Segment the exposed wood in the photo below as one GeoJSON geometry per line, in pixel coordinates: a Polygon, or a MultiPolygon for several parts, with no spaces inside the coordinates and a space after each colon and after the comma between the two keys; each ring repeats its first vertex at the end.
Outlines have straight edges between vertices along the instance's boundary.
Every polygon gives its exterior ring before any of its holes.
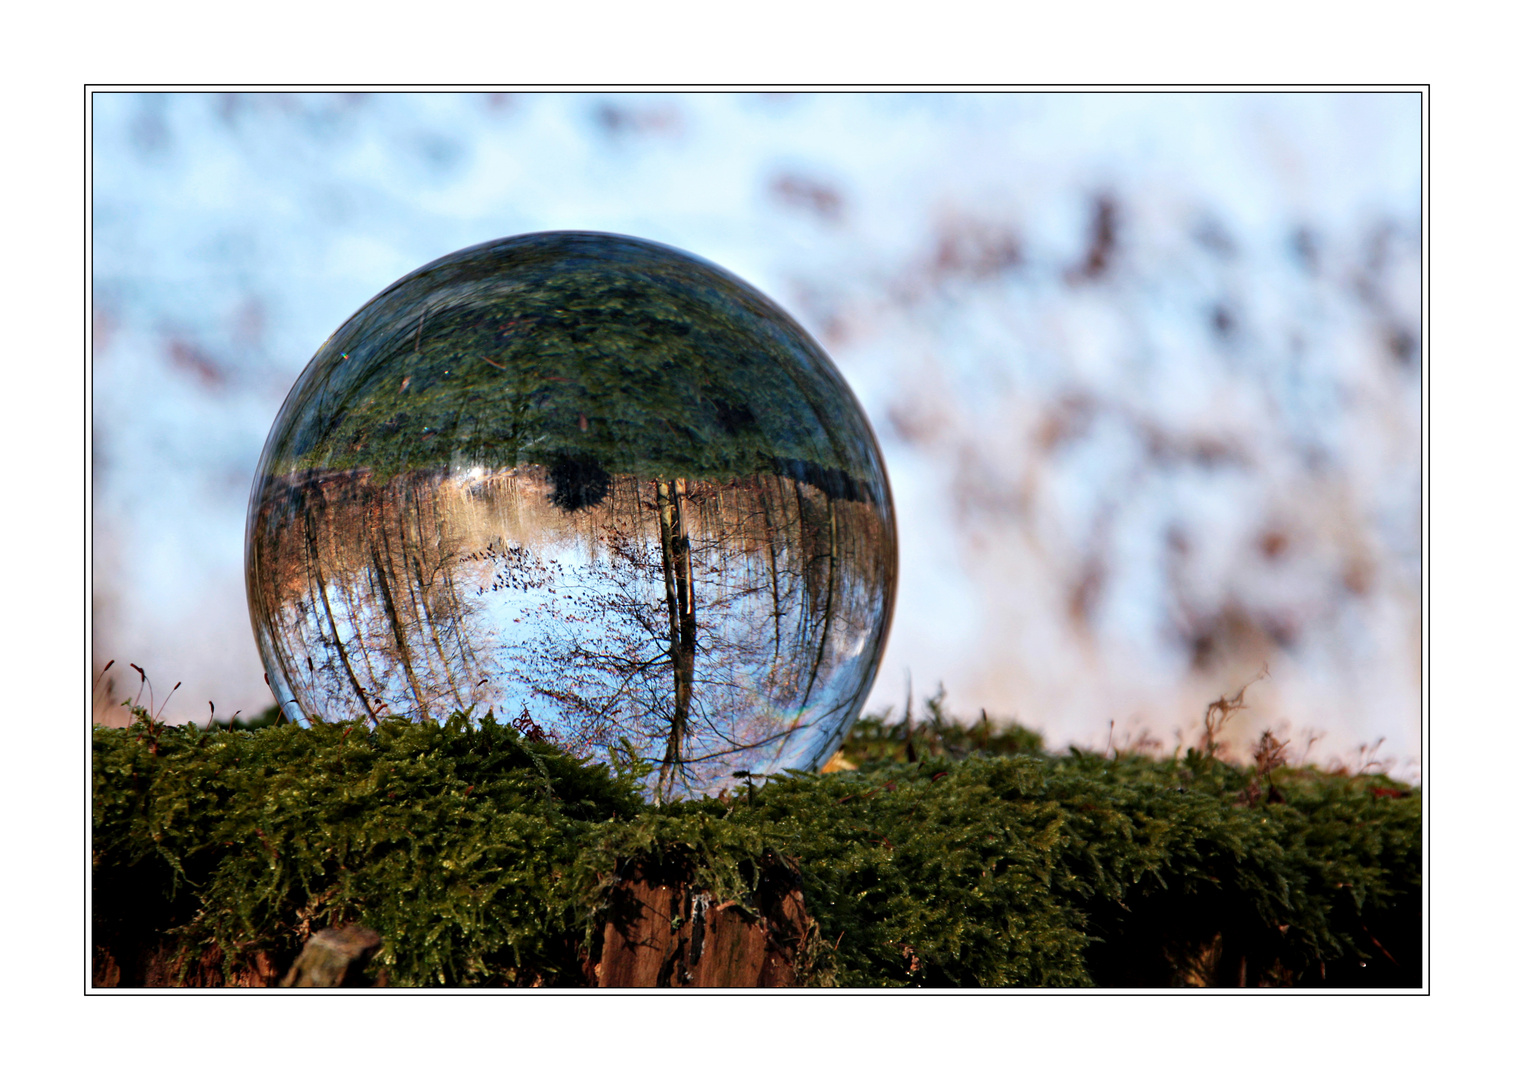
{"type": "Polygon", "coordinates": [[[795,985],[796,961],[810,928],[798,873],[791,863],[769,856],[750,908],[732,901],[716,904],[708,893],[693,886],[682,872],[633,868],[614,890],[602,938],[600,957],[592,972],[596,985],[604,987],[785,987],[795,985]]]}

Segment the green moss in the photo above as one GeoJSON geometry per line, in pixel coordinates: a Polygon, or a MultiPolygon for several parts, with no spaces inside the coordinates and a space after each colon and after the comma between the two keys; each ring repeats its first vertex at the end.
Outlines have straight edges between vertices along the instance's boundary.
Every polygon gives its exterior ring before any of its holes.
{"type": "Polygon", "coordinates": [[[945,691],[940,690],[926,701],[924,715],[918,724],[908,721],[890,724],[888,715],[861,717],[849,732],[845,751],[847,759],[855,763],[882,761],[902,762],[916,760],[922,753],[959,759],[974,754],[999,755],[1044,754],[1044,740],[1040,734],[1014,721],[992,722],[985,711],[972,724],[965,724],[953,717],[944,707],[945,691]]]}
{"type": "Polygon", "coordinates": [[[1193,754],[1182,760],[993,753],[994,737],[937,716],[941,755],[922,745],[914,762],[891,759],[902,736],[876,719],[861,725],[845,753],[862,764],[855,771],[782,777],[717,798],[651,808],[636,794],[641,763],[627,760],[618,772],[521,739],[510,727],[456,716],[446,723],[272,725],[250,730],[165,729],[147,724],[94,732],[94,872],[96,943],[129,950],[131,941],[169,941],[184,959],[219,955],[228,974],[260,951],[286,967],[311,929],[358,918],[384,935],[381,960],[394,986],[580,985],[615,871],[634,862],[676,864],[720,899],[750,900],[764,858],[779,854],[797,862],[815,932],[802,972],[813,986],[1051,986],[1213,984],[1246,984],[1419,985],[1419,792],[1382,777],[1327,776],[1313,769],[1272,771],[1269,802],[1254,773],[1193,754]]]}

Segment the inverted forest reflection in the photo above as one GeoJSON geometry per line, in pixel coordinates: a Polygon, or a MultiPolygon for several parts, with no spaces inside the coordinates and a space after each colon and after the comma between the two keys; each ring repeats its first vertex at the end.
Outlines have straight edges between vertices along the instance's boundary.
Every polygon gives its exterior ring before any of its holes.
{"type": "Polygon", "coordinates": [[[436,721],[463,709],[604,762],[630,754],[647,767],[648,794],[659,799],[718,792],[745,777],[816,767],[839,745],[872,685],[891,616],[897,555],[892,507],[880,451],[860,407],[823,351],[787,314],[743,281],[689,254],[632,237],[562,231],[507,238],[455,252],[404,277],[366,304],[323,345],[289,393],[267,441],[249,507],[246,578],[254,632],[278,703],[295,719],[399,716],[436,721]]]}
{"type": "Polygon", "coordinates": [[[740,783],[732,774],[765,775],[812,766],[835,750],[871,685],[891,604],[895,558],[890,513],[864,487],[828,484],[823,476],[760,474],[720,480],[609,474],[592,462],[565,459],[550,467],[435,469],[379,477],[366,469],[306,470],[271,479],[263,494],[249,555],[260,568],[250,600],[274,691],[288,714],[304,719],[298,701],[323,702],[333,715],[441,719],[460,708],[494,716],[578,754],[604,759],[625,740],[651,765],[651,794],[664,798],[716,792],[740,783]]]}

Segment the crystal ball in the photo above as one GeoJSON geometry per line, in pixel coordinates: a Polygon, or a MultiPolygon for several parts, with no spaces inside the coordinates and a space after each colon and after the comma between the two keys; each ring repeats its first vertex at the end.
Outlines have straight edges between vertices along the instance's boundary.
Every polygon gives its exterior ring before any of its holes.
{"type": "Polygon", "coordinates": [[[786,771],[818,768],[839,746],[873,684],[892,614],[897,568],[896,525],[883,458],[860,405],[820,345],[774,302],[732,274],[693,255],[643,239],[589,232],[543,232],[488,242],[445,256],[399,279],[350,317],[315,354],[279,410],[254,477],[246,535],[246,581],[254,634],[275,697],[291,720],[490,718],[586,759],[638,763],[649,799],[710,795],[786,771]]]}

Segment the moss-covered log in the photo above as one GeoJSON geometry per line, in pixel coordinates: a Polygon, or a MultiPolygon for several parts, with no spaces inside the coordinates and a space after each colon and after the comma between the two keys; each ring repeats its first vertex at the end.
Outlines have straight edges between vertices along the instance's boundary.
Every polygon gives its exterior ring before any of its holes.
{"type": "Polygon", "coordinates": [[[912,731],[861,723],[845,751],[858,768],[736,785],[721,798],[648,807],[636,792],[652,762],[623,761],[620,772],[578,761],[503,725],[455,717],[445,723],[350,723],[203,732],[138,725],[94,732],[93,933],[96,985],[276,985],[316,931],[358,921],[384,939],[366,978],[391,986],[586,986],[639,979],[624,972],[641,892],[669,886],[668,929],[655,945],[662,985],[709,985],[708,932],[726,920],[722,980],[806,986],[1420,986],[1420,792],[1388,778],[1273,767],[1265,776],[1193,752],[1180,759],[1045,754],[1025,729],[935,723],[912,731]],[[780,889],[776,866],[796,876],[780,889]]]}

